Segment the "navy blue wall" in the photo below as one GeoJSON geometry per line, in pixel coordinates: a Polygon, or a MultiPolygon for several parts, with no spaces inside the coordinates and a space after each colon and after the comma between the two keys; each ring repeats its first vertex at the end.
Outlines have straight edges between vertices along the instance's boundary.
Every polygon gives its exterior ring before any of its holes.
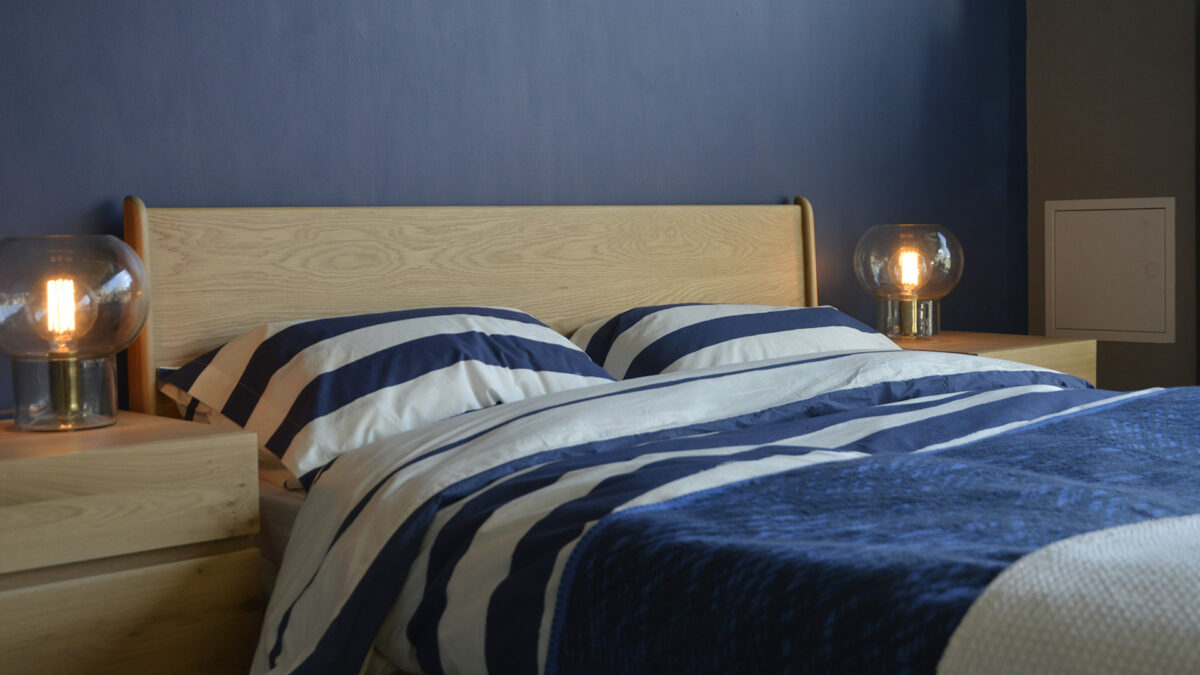
{"type": "MultiPolygon", "coordinates": [[[[967,0],[608,0],[604,2],[444,0],[247,0],[67,2],[7,3],[0,27],[0,78],[6,95],[0,116],[0,234],[119,231],[119,199],[132,192],[153,206],[615,203],[783,203],[800,193],[812,199],[817,214],[821,299],[872,322],[873,302],[858,290],[848,263],[855,240],[869,226],[883,222],[942,222],[958,233],[967,253],[965,279],[943,305],[944,328],[1021,332],[1026,328],[1024,92],[1024,2],[967,0]]],[[[10,407],[7,385],[0,385],[0,408],[10,407]]]]}

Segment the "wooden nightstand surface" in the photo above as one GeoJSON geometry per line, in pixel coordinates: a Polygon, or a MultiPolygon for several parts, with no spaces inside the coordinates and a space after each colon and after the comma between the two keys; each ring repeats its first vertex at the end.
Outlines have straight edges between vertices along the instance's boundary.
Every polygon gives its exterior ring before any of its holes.
{"type": "Polygon", "coordinates": [[[0,647],[6,672],[150,672],[243,671],[247,668],[261,614],[258,552],[249,541],[258,526],[256,441],[253,434],[158,417],[121,412],[116,426],[76,432],[18,432],[9,425],[0,431],[0,618],[0,647]]]}
{"type": "Polygon", "coordinates": [[[1096,379],[1096,341],[1088,339],[1062,338],[1029,335],[944,331],[937,336],[930,338],[895,339],[896,343],[904,349],[961,353],[1015,361],[1049,368],[1080,377],[1094,383],[1096,379]]]}
{"type": "Polygon", "coordinates": [[[19,432],[8,426],[0,434],[0,573],[9,572],[251,534],[257,531],[257,480],[254,436],[166,418],[123,413],[116,425],[103,429],[72,432],[19,432]]]}

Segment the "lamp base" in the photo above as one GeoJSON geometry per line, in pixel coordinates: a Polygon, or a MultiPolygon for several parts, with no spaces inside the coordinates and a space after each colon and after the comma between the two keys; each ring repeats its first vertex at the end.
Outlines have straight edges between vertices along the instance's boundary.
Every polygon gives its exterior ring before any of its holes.
{"type": "Polygon", "coordinates": [[[926,338],[938,335],[940,328],[940,304],[938,300],[910,300],[880,299],[878,303],[877,330],[891,338],[926,338]]]}
{"type": "Polygon", "coordinates": [[[13,358],[12,364],[15,411],[14,424],[16,429],[26,431],[72,431],[110,426],[117,420],[116,357],[110,355],[90,358],[32,359],[13,358]]]}

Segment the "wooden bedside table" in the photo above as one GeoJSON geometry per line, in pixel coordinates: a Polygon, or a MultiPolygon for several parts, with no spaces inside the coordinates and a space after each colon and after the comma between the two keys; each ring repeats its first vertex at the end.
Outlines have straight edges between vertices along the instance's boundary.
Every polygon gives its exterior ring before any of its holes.
{"type": "Polygon", "coordinates": [[[258,527],[256,440],[252,433],[219,429],[174,419],[122,412],[116,425],[104,429],[69,432],[19,432],[9,425],[0,429],[0,644],[4,672],[23,673],[246,672],[257,640],[262,611],[259,554],[249,540],[258,527]]]}
{"type": "Polygon", "coordinates": [[[1089,339],[1061,338],[1028,335],[943,331],[937,337],[919,339],[913,338],[893,340],[903,349],[961,353],[1008,360],[1049,368],[1080,377],[1094,384],[1096,379],[1096,341],[1089,339]]]}

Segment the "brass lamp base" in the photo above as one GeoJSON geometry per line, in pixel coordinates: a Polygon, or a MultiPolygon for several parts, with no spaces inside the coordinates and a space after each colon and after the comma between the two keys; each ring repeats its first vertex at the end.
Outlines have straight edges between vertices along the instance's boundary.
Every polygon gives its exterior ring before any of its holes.
{"type": "Polygon", "coordinates": [[[116,360],[114,355],[87,358],[32,359],[14,358],[12,364],[15,409],[14,427],[24,431],[72,431],[110,426],[116,422],[116,360]]]}
{"type": "Polygon", "coordinates": [[[877,330],[891,338],[928,338],[938,335],[940,330],[940,304],[938,300],[920,299],[909,300],[893,299],[878,299],[877,330]]]}

